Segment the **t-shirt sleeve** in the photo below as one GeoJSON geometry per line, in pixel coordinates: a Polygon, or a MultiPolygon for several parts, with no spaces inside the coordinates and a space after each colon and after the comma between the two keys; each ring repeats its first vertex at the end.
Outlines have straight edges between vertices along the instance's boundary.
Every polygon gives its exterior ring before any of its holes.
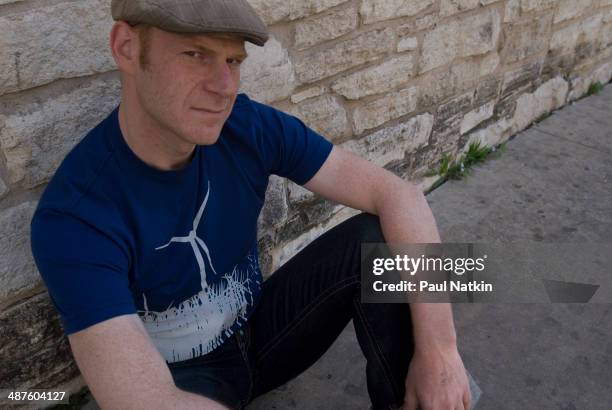
{"type": "Polygon", "coordinates": [[[128,271],[129,267],[129,258],[116,241],[103,232],[77,217],[56,211],[46,209],[36,212],[31,223],[31,246],[35,262],[46,285],[52,301],[59,313],[66,335],[70,334],[116,316],[137,313],[129,287],[128,271]]]}
{"type": "Polygon", "coordinates": [[[333,144],[325,138],[307,126],[298,118],[269,106],[259,103],[254,103],[261,119],[262,145],[262,155],[271,173],[288,178],[299,185],[303,185],[311,179],[321,167],[331,152],[333,144]]]}

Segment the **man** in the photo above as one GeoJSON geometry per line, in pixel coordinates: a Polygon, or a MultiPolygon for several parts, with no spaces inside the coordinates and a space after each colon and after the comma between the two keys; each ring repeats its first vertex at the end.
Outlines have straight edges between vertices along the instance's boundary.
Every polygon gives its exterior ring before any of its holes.
{"type": "Polygon", "coordinates": [[[242,408],[256,397],[286,383],[317,360],[352,318],[367,362],[367,387],[374,409],[468,409],[470,399],[467,378],[457,347],[449,304],[361,304],[359,298],[360,242],[428,243],[440,241],[432,214],[420,190],[392,174],[336,147],[295,118],[237,93],[246,40],[262,46],[268,37],[265,26],[245,0],[140,1],[112,0],[112,13],[116,21],[109,42],[121,76],[121,104],[68,154],[44,192],[32,222],[32,249],[39,269],[61,318],[77,364],[101,408],[119,409],[196,408],[201,409],[242,408]],[[256,224],[270,174],[282,175],[331,200],[364,211],[321,236],[263,282],[257,259],[256,224]]]}

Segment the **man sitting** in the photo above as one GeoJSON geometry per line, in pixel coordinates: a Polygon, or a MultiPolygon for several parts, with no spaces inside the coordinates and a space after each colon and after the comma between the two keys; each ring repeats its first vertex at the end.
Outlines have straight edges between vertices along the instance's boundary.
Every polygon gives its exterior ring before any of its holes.
{"type": "Polygon", "coordinates": [[[361,304],[360,299],[360,246],[362,242],[427,243],[440,241],[433,216],[421,192],[413,185],[335,146],[294,117],[238,93],[241,63],[247,58],[244,41],[263,46],[268,37],[266,27],[245,0],[156,1],[112,0],[112,13],[116,22],[109,37],[112,53],[120,72],[122,88],[120,105],[69,152],[44,192],[32,222],[32,250],[39,269],[60,316],[77,364],[101,408],[119,409],[146,408],[242,408],[253,399],[287,382],[317,361],[352,318],[367,364],[367,387],[374,408],[468,409],[470,400],[467,376],[457,349],[451,310],[448,304],[361,304]],[[275,272],[264,283],[257,258],[257,223],[270,174],[285,177],[328,199],[364,211],[321,236],[275,272]]]}

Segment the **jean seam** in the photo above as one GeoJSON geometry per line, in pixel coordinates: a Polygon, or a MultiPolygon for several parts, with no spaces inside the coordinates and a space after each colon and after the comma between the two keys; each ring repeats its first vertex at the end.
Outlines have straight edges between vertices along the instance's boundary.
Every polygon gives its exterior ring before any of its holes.
{"type": "Polygon", "coordinates": [[[240,404],[239,405],[241,409],[245,408],[246,406],[251,400],[254,382],[253,374],[248,355],[248,351],[250,344],[250,330],[247,323],[247,325],[243,327],[245,336],[243,337],[237,333],[236,335],[244,362],[249,376],[249,387],[248,391],[247,396],[244,400],[240,400],[240,404]]]}
{"type": "Polygon", "coordinates": [[[256,359],[256,363],[259,365],[272,349],[280,343],[290,334],[292,330],[305,320],[310,313],[336,293],[356,283],[360,282],[354,278],[350,277],[337,283],[329,288],[313,301],[305,307],[303,311],[298,313],[299,319],[291,324],[275,339],[262,348],[260,353],[256,359]]]}
{"type": "Polygon", "coordinates": [[[399,392],[396,391],[396,385],[394,376],[390,370],[390,366],[385,358],[381,348],[373,334],[374,333],[368,321],[363,313],[362,308],[360,303],[354,300],[354,304],[356,313],[359,317],[363,324],[365,330],[366,335],[368,339],[374,348],[374,355],[378,361],[383,370],[383,372],[389,383],[394,394],[394,396],[399,397],[399,392]]]}

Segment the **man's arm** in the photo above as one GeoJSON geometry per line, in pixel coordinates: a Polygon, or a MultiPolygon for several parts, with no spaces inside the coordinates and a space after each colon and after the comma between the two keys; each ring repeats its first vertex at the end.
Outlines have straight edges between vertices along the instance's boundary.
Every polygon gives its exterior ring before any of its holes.
{"type": "Polygon", "coordinates": [[[101,409],[158,409],[177,408],[184,409],[227,410],[225,406],[201,396],[180,390],[175,385],[171,374],[167,365],[151,341],[139,317],[135,314],[120,316],[104,321],[68,336],[72,351],[78,366],[88,386],[101,409]]]}
{"type": "MultiPolygon", "coordinates": [[[[388,243],[440,243],[440,238],[433,215],[422,192],[414,184],[404,181],[390,172],[335,146],[329,157],[314,177],[304,187],[328,199],[378,216],[385,239],[388,243]]],[[[411,304],[415,351],[407,379],[406,409],[416,409],[417,403],[423,408],[429,409],[469,407],[470,395],[465,369],[457,351],[456,337],[450,304],[427,304],[411,304]]]]}

